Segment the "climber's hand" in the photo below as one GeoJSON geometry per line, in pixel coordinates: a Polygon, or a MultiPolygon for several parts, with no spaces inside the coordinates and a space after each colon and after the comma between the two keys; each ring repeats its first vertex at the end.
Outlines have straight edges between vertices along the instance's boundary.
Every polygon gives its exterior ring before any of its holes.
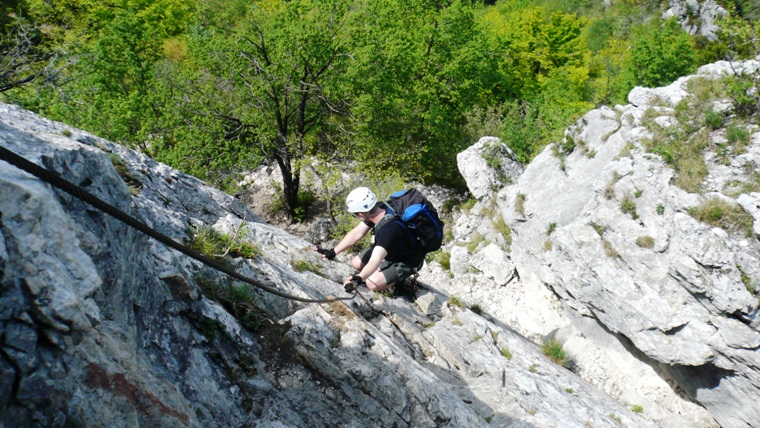
{"type": "Polygon", "coordinates": [[[331,260],[335,258],[336,254],[334,250],[334,248],[330,249],[325,249],[320,247],[316,247],[316,251],[323,255],[323,257],[329,260],[331,260]]]}

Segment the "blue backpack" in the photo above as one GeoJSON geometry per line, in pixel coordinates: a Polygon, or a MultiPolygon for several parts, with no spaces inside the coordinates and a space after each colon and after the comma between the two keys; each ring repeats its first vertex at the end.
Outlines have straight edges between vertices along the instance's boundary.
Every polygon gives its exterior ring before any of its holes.
{"type": "Polygon", "coordinates": [[[412,235],[412,241],[419,245],[415,249],[425,253],[440,250],[443,240],[443,228],[444,224],[440,219],[436,209],[422,193],[413,188],[393,193],[385,203],[388,213],[375,227],[376,231],[389,221],[397,221],[404,225],[412,235]]]}

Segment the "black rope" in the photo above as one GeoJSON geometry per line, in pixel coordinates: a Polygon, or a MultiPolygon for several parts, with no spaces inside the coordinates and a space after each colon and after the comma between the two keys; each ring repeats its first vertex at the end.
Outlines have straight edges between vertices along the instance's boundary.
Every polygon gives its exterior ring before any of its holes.
{"type": "Polygon", "coordinates": [[[292,300],[309,303],[329,303],[337,301],[354,299],[356,293],[350,297],[322,299],[309,299],[288,294],[274,288],[258,283],[252,279],[238,273],[232,269],[213,259],[170,238],[95,196],[63,178],[58,174],[29,161],[4,147],[0,145],[0,158],[16,167],[85,202],[129,226],[190,257],[210,267],[226,274],[238,280],[249,284],[275,295],[292,300]]]}

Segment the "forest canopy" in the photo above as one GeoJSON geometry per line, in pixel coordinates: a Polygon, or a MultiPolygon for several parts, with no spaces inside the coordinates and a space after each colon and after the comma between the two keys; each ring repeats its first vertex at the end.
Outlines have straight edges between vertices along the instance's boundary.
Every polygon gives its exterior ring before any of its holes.
{"type": "Polygon", "coordinates": [[[3,3],[0,18],[0,99],[143,151],[158,160],[203,179],[212,180],[271,161],[280,167],[285,208],[295,218],[299,205],[301,167],[315,159],[355,165],[358,171],[395,174],[407,179],[462,187],[455,156],[483,135],[497,135],[514,151],[518,161],[527,162],[589,109],[602,105],[625,104],[628,92],[636,85],[660,87],[694,71],[699,65],[722,59],[739,59],[757,56],[760,8],[748,0],[719,1],[726,11],[715,40],[689,35],[675,19],[663,20],[669,1],[617,0],[612,2],[543,0],[539,1],[388,0],[377,2],[338,0],[13,0],[3,3]]]}

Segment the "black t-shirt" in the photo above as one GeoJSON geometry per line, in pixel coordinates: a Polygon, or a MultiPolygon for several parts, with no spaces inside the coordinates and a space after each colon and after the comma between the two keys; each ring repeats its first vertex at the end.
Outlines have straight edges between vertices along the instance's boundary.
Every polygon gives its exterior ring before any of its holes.
{"type": "Polygon", "coordinates": [[[419,251],[419,245],[411,231],[399,221],[394,220],[390,220],[380,227],[375,229],[375,245],[384,248],[388,253],[385,259],[392,262],[402,262],[412,266],[421,266],[425,257],[425,252],[419,251]]]}

